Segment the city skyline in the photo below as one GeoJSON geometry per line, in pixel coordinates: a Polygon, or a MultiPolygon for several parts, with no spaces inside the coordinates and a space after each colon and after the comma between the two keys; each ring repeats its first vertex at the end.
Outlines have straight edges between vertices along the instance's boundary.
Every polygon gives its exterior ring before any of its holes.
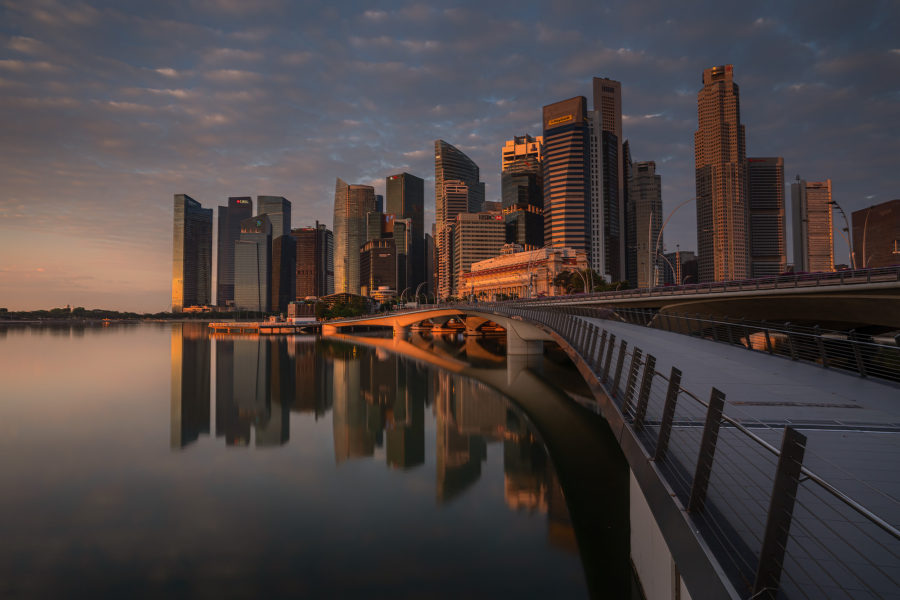
{"type": "MultiPolygon", "coordinates": [[[[382,11],[346,8],[299,9],[277,1],[248,7],[232,2],[208,0],[182,12],[162,5],[131,14],[100,5],[6,2],[0,12],[0,83],[3,87],[4,193],[0,198],[0,305],[13,310],[68,305],[157,311],[170,302],[172,194],[187,193],[207,208],[223,205],[231,195],[279,194],[292,201],[294,227],[330,222],[335,177],[384,190],[384,177],[405,171],[425,179],[425,231],[434,219],[433,139],[446,139],[480,166],[488,200],[500,200],[500,146],[513,135],[540,135],[540,106],[585,93],[594,75],[622,82],[623,133],[635,161],[656,161],[665,212],[694,195],[691,136],[696,127],[696,97],[703,68],[734,63],[741,89],[741,121],[747,129],[747,156],[783,156],[786,183],[799,173],[811,181],[832,180],[834,197],[848,213],[898,197],[892,165],[898,157],[898,98],[887,73],[900,69],[900,52],[892,38],[900,11],[886,3],[856,3],[852,11],[830,6],[816,9],[712,5],[684,15],[676,8],[621,5],[605,13],[589,4],[551,11],[539,5],[525,6],[512,17],[501,7],[435,9],[407,4],[382,11]],[[103,40],[112,29],[133,42],[124,50],[103,40]],[[299,23],[303,35],[280,36],[280,30],[299,23]],[[463,86],[453,76],[468,72],[463,86]],[[537,77],[520,77],[525,67],[537,77]]],[[[696,250],[695,215],[688,205],[666,227],[666,249],[696,250]]],[[[835,234],[835,262],[848,263],[846,243],[835,234]]]]}

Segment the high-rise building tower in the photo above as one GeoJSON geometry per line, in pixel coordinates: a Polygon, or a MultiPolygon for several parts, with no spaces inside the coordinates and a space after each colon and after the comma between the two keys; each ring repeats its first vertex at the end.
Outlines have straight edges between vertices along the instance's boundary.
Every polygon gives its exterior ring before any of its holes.
{"type": "Polygon", "coordinates": [[[296,241],[296,288],[295,297],[299,299],[329,295],[334,293],[334,261],[333,257],[334,247],[333,233],[323,224],[316,222],[316,226],[293,229],[292,234],[296,241]]]}
{"type": "Polygon", "coordinates": [[[544,161],[543,167],[544,187],[544,244],[553,247],[566,247],[590,253],[591,232],[590,141],[589,121],[586,97],[580,96],[543,107],[544,161]]]}
{"type": "Polygon", "coordinates": [[[810,182],[799,179],[791,185],[792,209],[792,226],[794,253],[794,272],[827,272],[834,271],[833,228],[831,201],[832,197],[831,179],[820,182],[810,182]]]}
{"type": "Polygon", "coordinates": [[[593,77],[593,106],[591,139],[592,143],[591,162],[591,263],[592,269],[602,274],[611,281],[621,281],[625,275],[625,198],[627,182],[625,178],[624,165],[622,119],[621,83],[612,79],[593,77]]]}
{"type": "Polygon", "coordinates": [[[359,185],[349,185],[339,178],[336,181],[334,211],[334,289],[336,293],[360,294],[359,266],[360,248],[366,241],[366,215],[375,211],[375,195],[373,186],[359,185]]]}
{"type": "Polygon", "coordinates": [[[272,225],[272,230],[273,240],[283,235],[290,235],[291,229],[291,202],[284,197],[276,196],[257,196],[258,205],[257,210],[257,215],[267,214],[272,225]]]}
{"type": "Polygon", "coordinates": [[[173,257],[172,284],[172,312],[181,312],[185,306],[206,305],[211,304],[212,256],[212,209],[203,209],[201,204],[186,194],[175,194],[174,200],[173,257]]]}
{"type": "Polygon", "coordinates": [[[289,302],[296,299],[296,239],[291,235],[282,235],[272,240],[272,277],[271,312],[286,313],[289,302]]]}
{"type": "Polygon", "coordinates": [[[452,229],[453,233],[453,270],[452,281],[453,291],[449,294],[461,298],[471,291],[461,288],[462,274],[469,271],[473,263],[498,256],[505,242],[505,226],[502,215],[495,213],[482,213],[476,214],[462,213],[457,216],[457,220],[452,229]]]}
{"type": "Polygon", "coordinates": [[[755,278],[783,274],[786,268],[785,217],[785,195],[783,157],[755,157],[747,159],[747,187],[746,191],[749,216],[749,228],[751,263],[751,276],[755,278]]]}
{"type": "Polygon", "coordinates": [[[235,309],[259,312],[268,311],[271,305],[272,273],[272,227],[268,216],[264,214],[246,219],[241,224],[241,237],[235,243],[235,309]]]}
{"type": "Polygon", "coordinates": [[[634,272],[628,280],[640,288],[654,287],[660,283],[662,270],[658,253],[662,252],[662,238],[660,234],[662,223],[661,177],[655,173],[655,161],[633,163],[628,195],[629,199],[628,230],[634,232],[633,240],[634,244],[633,251],[634,272]]]}
{"type": "Polygon", "coordinates": [[[507,242],[521,245],[526,249],[536,249],[544,246],[543,185],[543,137],[534,138],[526,134],[507,141],[502,150],[501,195],[502,199],[501,208],[505,221],[507,242]]]}
{"type": "Polygon", "coordinates": [[[733,79],[733,65],[725,65],[706,69],[703,73],[703,87],[698,94],[698,128],[694,135],[699,276],[701,282],[746,279],[750,274],[749,235],[745,183],[746,160],[744,127],[740,122],[739,88],[733,79]]]}
{"type": "Polygon", "coordinates": [[[252,197],[229,197],[227,206],[218,207],[217,271],[217,287],[216,304],[221,307],[226,307],[234,304],[234,242],[239,239],[241,221],[252,216],[252,197]]]}
{"type": "Polygon", "coordinates": [[[408,248],[406,285],[412,288],[413,294],[418,285],[426,281],[424,232],[424,180],[406,172],[394,175],[386,177],[386,212],[394,215],[396,219],[410,219],[411,227],[407,233],[408,239],[408,248]]]}
{"type": "Polygon", "coordinates": [[[445,298],[452,295],[455,288],[453,259],[454,229],[457,217],[461,214],[468,214],[470,190],[465,182],[458,180],[445,180],[440,201],[443,207],[444,214],[452,217],[452,221],[436,222],[437,233],[435,238],[436,248],[436,272],[435,276],[438,292],[438,297],[445,298]]]}

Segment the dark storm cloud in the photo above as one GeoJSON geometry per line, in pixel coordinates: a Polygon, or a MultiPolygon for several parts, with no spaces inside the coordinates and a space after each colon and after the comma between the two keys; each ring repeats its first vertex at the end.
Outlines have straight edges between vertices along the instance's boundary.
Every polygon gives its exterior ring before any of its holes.
{"type": "MultiPolygon", "coordinates": [[[[576,95],[589,95],[591,76],[606,76],[623,81],[624,126],[635,160],[656,160],[664,183],[664,202],[669,209],[694,195],[692,143],[702,68],[734,62],[750,155],[784,155],[787,174],[834,181],[835,198],[850,210],[899,196],[895,172],[900,150],[900,52],[898,10],[895,2],[763,3],[580,2],[380,3],[203,0],[142,3],[5,0],[0,13],[0,229],[40,233],[40,244],[59,244],[55,266],[24,258],[4,274],[0,305],[43,305],[66,300],[41,298],[33,276],[25,292],[12,286],[16,272],[53,273],[57,267],[96,291],[99,305],[108,291],[148,309],[165,307],[170,256],[172,193],[188,193],[209,207],[223,203],[228,195],[283,194],[294,202],[295,225],[331,220],[334,177],[382,187],[385,175],[404,169],[426,178],[427,213],[433,216],[433,139],[443,138],[469,153],[481,166],[490,199],[499,197],[499,146],[513,134],[539,134],[541,105],[576,95]],[[136,285],[129,266],[136,264],[154,284],[136,285]],[[105,252],[115,253],[115,260],[97,259],[105,252]]],[[[688,204],[666,228],[667,245],[695,248],[694,209],[688,204]]],[[[30,253],[0,234],[1,267],[12,267],[11,253],[30,253]]],[[[54,253],[46,249],[36,255],[46,262],[54,253]]]]}

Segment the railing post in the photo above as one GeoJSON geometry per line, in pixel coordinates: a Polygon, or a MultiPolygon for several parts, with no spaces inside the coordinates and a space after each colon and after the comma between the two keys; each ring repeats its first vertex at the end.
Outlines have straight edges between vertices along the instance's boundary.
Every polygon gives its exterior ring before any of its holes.
{"type": "MultiPolygon", "coordinates": [[[[774,351],[770,336],[769,328],[766,326],[764,330],[765,339],[766,347],[767,351],[772,355],[774,351]]],[[[765,324],[765,321],[762,322],[765,324]]]]}
{"type": "Polygon", "coordinates": [[[618,389],[621,377],[621,374],[624,362],[625,355],[627,354],[627,343],[625,340],[621,340],[620,346],[613,383],[612,393],[613,397],[618,396],[618,389]]]}
{"type": "Polygon", "coordinates": [[[654,376],[655,376],[655,357],[648,354],[646,358],[641,387],[638,397],[633,424],[636,430],[640,430],[643,426],[643,422],[646,412],[654,376]]]}
{"type": "Polygon", "coordinates": [[[622,406],[622,413],[625,415],[630,406],[637,377],[638,371],[641,365],[642,352],[639,348],[635,347],[632,352],[632,360],[629,369],[624,392],[624,398],[622,406]]]}
{"type": "Polygon", "coordinates": [[[801,472],[807,438],[791,427],[785,427],[781,449],[772,490],[766,526],[759,561],[752,593],[754,598],[766,598],[774,600],[777,596],[784,559],[801,472]]]}
{"type": "Polygon", "coordinates": [[[677,399],[680,389],[681,371],[673,366],[671,370],[665,403],[659,428],[659,434],[654,457],[655,462],[663,460],[666,454],[676,407],[677,399]]]}
{"type": "Polygon", "coordinates": [[[701,441],[695,473],[693,480],[688,508],[688,512],[699,512],[703,510],[708,486],[711,473],[721,419],[723,411],[725,394],[716,388],[712,388],[707,414],[701,441]]]}
{"type": "Polygon", "coordinates": [[[848,336],[848,340],[851,346],[859,374],[862,377],[866,377],[866,370],[862,355],[855,330],[851,330],[848,336]]]}
{"type": "Polygon", "coordinates": [[[593,369],[594,360],[599,334],[599,327],[593,324],[589,324],[590,338],[590,344],[586,363],[593,369]]]}
{"type": "Polygon", "coordinates": [[[602,329],[602,334],[600,338],[600,346],[594,362],[593,367],[595,371],[600,372],[602,367],[603,360],[607,342],[607,338],[608,334],[606,330],[602,329]]]}
{"type": "Polygon", "coordinates": [[[795,361],[798,359],[796,350],[794,346],[792,332],[792,325],[788,322],[784,324],[784,329],[786,334],[789,353],[792,360],[795,361]]]}
{"type": "Polygon", "coordinates": [[[824,368],[828,368],[828,361],[819,325],[816,325],[813,327],[814,331],[814,335],[819,354],[822,361],[822,365],[824,368]]]}
{"type": "Polygon", "coordinates": [[[708,315],[708,321],[711,323],[712,327],[712,332],[713,338],[716,342],[720,341],[718,336],[716,323],[712,320],[712,315],[708,315]]]}
{"type": "Polygon", "coordinates": [[[602,379],[603,383],[607,383],[609,380],[610,371],[612,356],[614,349],[616,338],[615,334],[610,334],[608,341],[608,345],[602,379]]]}

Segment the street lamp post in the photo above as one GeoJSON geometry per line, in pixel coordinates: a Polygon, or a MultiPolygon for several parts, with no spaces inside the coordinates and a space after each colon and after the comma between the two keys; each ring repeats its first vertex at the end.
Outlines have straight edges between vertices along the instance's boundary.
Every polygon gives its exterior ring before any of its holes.
{"type": "MultiPolygon", "coordinates": [[[[658,253],[660,242],[661,242],[662,234],[667,224],[674,214],[682,207],[696,199],[697,198],[691,198],[681,203],[672,210],[664,222],[658,234],[655,247],[652,254],[648,258],[654,266],[655,264],[655,258],[658,253]]],[[[654,279],[652,287],[656,287],[658,275],[658,268],[654,268],[654,279]]]]}
{"type": "Polygon", "coordinates": [[[856,270],[857,266],[856,267],[855,253],[852,246],[852,238],[848,220],[844,211],[837,201],[832,200],[828,202],[839,211],[845,223],[843,231],[839,230],[842,236],[848,245],[849,251],[849,257],[852,269],[856,270]],[[847,232],[845,236],[843,232],[847,232]]]}

